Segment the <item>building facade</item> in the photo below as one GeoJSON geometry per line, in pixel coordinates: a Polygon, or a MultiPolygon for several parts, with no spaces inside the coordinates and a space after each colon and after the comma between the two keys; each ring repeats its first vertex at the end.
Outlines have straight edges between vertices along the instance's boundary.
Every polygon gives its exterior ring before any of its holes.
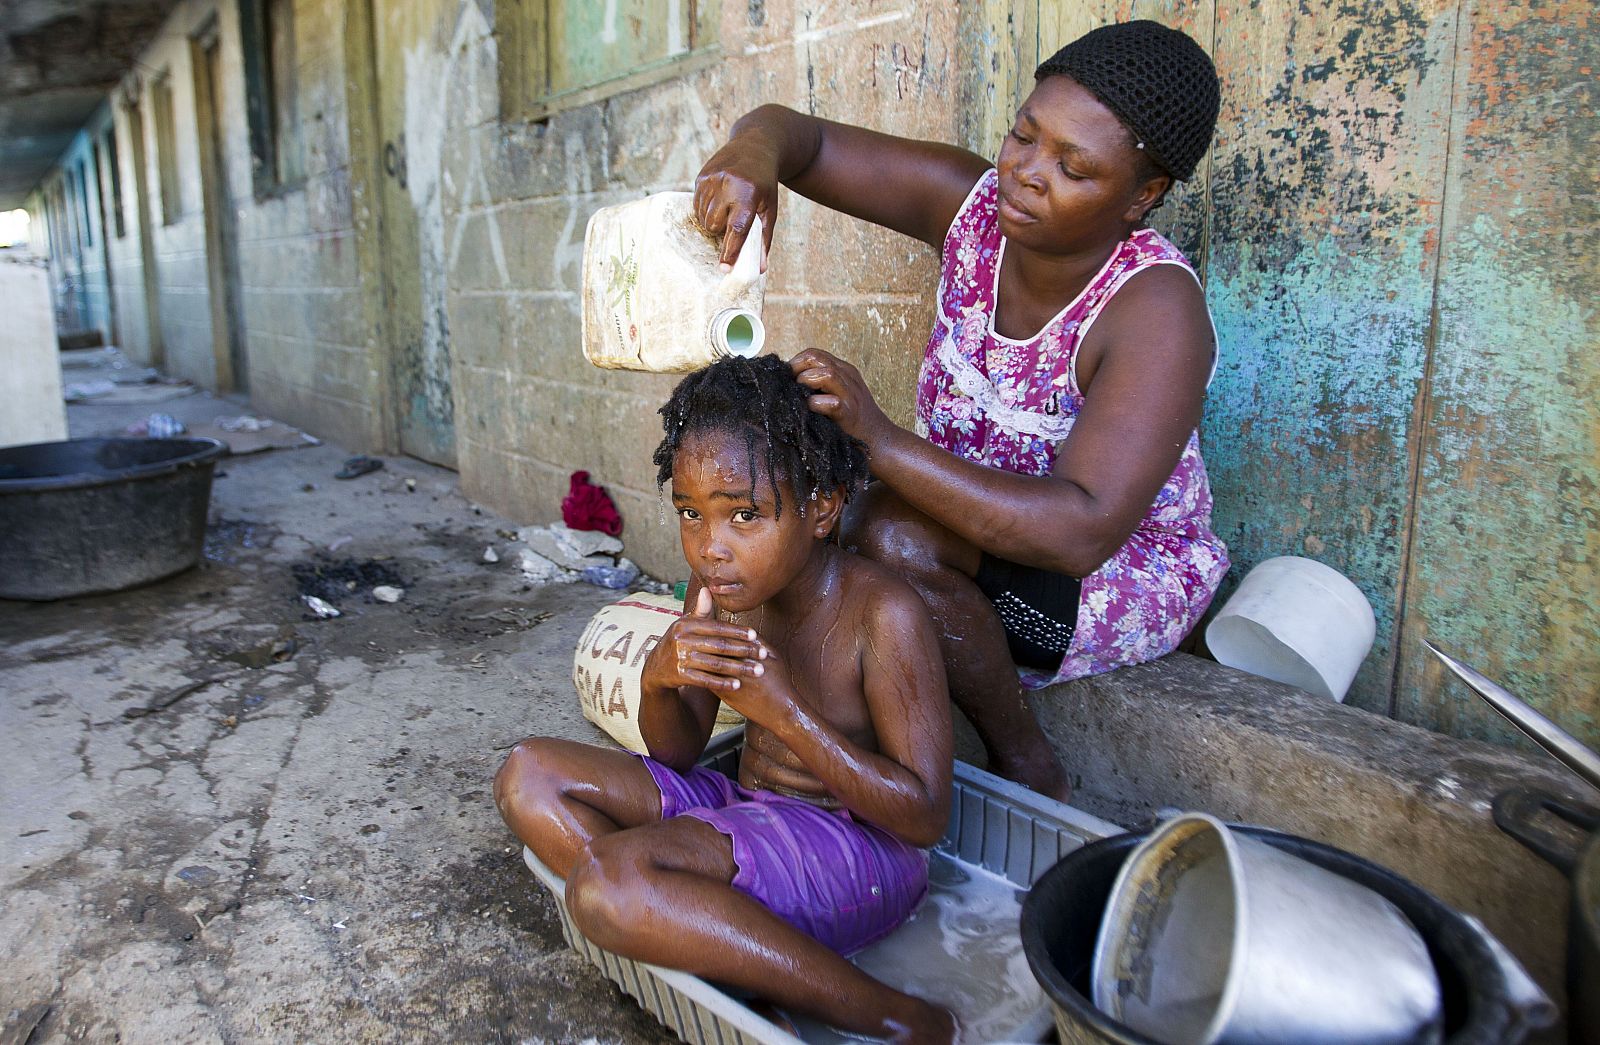
{"type": "MultiPolygon", "coordinates": [[[[741,113],[767,100],[902,135],[952,141],[992,156],[1039,59],[1097,23],[1147,16],[1187,29],[1213,54],[1224,82],[1221,126],[1202,172],[1154,217],[1201,268],[1222,346],[1202,433],[1217,499],[1217,528],[1242,570],[1274,554],[1307,554],[1351,576],[1376,608],[1379,638],[1348,699],[1362,707],[1461,735],[1505,736],[1493,717],[1439,671],[1421,640],[1455,650],[1591,742],[1600,742],[1600,361],[1596,94],[1600,39],[1588,1],[1377,0],[1334,6],[1271,0],[971,0],[605,0],[186,0],[28,202],[47,231],[61,327],[99,329],[134,356],[209,388],[247,392],[257,408],[357,449],[408,453],[458,470],[468,495],[531,522],[554,519],[571,470],[588,469],[618,500],[630,554],[661,577],[683,573],[648,459],[671,378],[594,370],[580,356],[578,295],[584,223],[595,209],[651,191],[686,187],[741,113]]],[[[937,259],[925,247],[784,196],[764,317],[777,352],[818,344],[859,363],[895,419],[910,422],[916,374],[931,318],[937,259]]]]}

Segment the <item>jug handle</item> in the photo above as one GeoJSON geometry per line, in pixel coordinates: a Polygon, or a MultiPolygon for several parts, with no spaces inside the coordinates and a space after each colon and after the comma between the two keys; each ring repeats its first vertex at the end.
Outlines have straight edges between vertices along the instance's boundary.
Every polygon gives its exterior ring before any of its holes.
{"type": "Polygon", "coordinates": [[[753,218],[747,235],[730,273],[724,278],[748,284],[756,281],[762,277],[761,267],[764,244],[762,220],[759,215],[753,218]]]}

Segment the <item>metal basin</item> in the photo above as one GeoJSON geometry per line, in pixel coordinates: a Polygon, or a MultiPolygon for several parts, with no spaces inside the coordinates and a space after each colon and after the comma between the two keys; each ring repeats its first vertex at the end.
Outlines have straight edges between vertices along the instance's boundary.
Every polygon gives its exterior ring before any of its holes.
{"type": "Polygon", "coordinates": [[[0,598],[45,601],[120,590],[155,581],[195,566],[201,557],[214,463],[228,451],[215,439],[95,438],[0,448],[0,598]]]}
{"type": "MultiPolygon", "coordinates": [[[[1234,827],[1238,831],[1373,889],[1400,909],[1421,934],[1440,982],[1446,1045],[1518,1045],[1534,1030],[1551,1025],[1556,1013],[1520,967],[1478,923],[1446,906],[1430,893],[1382,867],[1341,850],[1306,839],[1262,828],[1234,827]]],[[[1021,924],[1023,947],[1031,968],[1053,1003],[1058,1034],[1063,1045],[1114,1043],[1121,1045],[1164,1045],[1101,1012],[1090,1000],[1092,960],[1104,911],[1123,863],[1149,832],[1122,834],[1093,843],[1069,854],[1042,875],[1024,902],[1021,924]]]]}
{"type": "Polygon", "coordinates": [[[1206,814],[1186,814],[1164,823],[1126,861],[1106,907],[1093,964],[1093,997],[1099,1009],[1155,1038],[1186,1043],[1298,1041],[1304,1045],[1395,1045],[1438,1040],[1439,986],[1424,942],[1399,910],[1373,890],[1260,841],[1237,834],[1206,814]]]}

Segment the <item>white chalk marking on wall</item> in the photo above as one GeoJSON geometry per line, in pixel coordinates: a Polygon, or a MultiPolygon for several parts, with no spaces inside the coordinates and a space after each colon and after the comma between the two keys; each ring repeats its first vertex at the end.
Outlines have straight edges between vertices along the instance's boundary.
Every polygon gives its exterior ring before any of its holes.
{"type": "Polygon", "coordinates": [[[603,17],[602,27],[599,37],[600,42],[608,45],[613,44],[618,40],[618,34],[616,26],[617,8],[617,0],[606,0],[606,4],[603,17]]]}
{"type": "MultiPolygon", "coordinates": [[[[449,387],[446,306],[448,275],[443,199],[442,194],[444,144],[453,115],[451,87],[464,87],[470,100],[481,91],[480,74],[482,63],[468,61],[464,79],[456,61],[470,47],[495,48],[490,28],[477,4],[468,0],[460,6],[450,45],[441,52],[424,40],[405,52],[405,124],[408,181],[407,188],[417,213],[419,248],[419,279],[422,297],[422,365],[430,379],[423,383],[430,397],[442,395],[449,387]]],[[[497,220],[488,213],[490,246],[503,284],[509,281],[497,220]]],[[[476,178],[469,167],[468,189],[487,188],[475,142],[471,162],[476,165],[476,178]]],[[[458,253],[461,230],[458,225],[451,254],[458,253]]],[[[448,404],[434,403],[429,405],[443,413],[448,404]]]]}
{"type": "Polygon", "coordinates": [[[492,201],[479,146],[475,140],[470,150],[466,185],[460,201],[459,216],[453,231],[447,268],[453,272],[458,264],[467,228],[471,220],[482,219],[487,225],[490,249],[501,285],[509,286],[510,278],[497,216],[497,208],[488,206],[492,201]],[[474,210],[476,204],[486,205],[474,210]]]}
{"type": "Polygon", "coordinates": [[[796,33],[793,39],[794,45],[801,45],[817,41],[843,32],[858,31],[903,20],[912,16],[910,11],[902,9],[850,22],[841,22],[796,33]]]}

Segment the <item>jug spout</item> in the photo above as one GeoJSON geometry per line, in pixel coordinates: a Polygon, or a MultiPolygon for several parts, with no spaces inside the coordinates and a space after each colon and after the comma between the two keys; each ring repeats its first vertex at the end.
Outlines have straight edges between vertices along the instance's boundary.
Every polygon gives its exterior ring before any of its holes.
{"type": "Polygon", "coordinates": [[[765,334],[764,325],[759,315],[750,310],[741,308],[726,308],[714,314],[711,320],[708,333],[714,352],[718,357],[733,356],[748,358],[758,355],[764,344],[765,334]]]}

